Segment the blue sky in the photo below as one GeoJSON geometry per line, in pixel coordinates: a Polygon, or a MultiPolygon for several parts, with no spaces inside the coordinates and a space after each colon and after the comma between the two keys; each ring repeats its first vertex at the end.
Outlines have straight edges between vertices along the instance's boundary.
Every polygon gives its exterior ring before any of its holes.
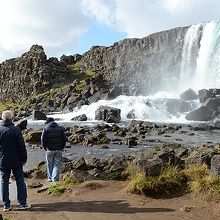
{"type": "Polygon", "coordinates": [[[109,46],[113,44],[113,43],[121,40],[127,37],[127,34],[124,32],[120,32],[113,29],[103,24],[99,23],[96,23],[90,27],[88,31],[87,31],[81,36],[77,45],[72,48],[75,53],[79,53],[81,54],[87,51],[93,46],[109,46]]]}
{"type": "Polygon", "coordinates": [[[152,33],[176,27],[183,26],[216,20],[219,20],[219,16],[220,0],[120,0],[8,0],[2,1],[0,7],[0,24],[1,28],[0,41],[0,62],[13,57],[21,56],[24,52],[28,51],[33,44],[38,44],[43,46],[48,57],[54,56],[59,57],[64,54],[68,54],[81,53],[85,52],[94,45],[103,45],[108,46],[115,42],[125,38],[144,37],[152,33]]]}

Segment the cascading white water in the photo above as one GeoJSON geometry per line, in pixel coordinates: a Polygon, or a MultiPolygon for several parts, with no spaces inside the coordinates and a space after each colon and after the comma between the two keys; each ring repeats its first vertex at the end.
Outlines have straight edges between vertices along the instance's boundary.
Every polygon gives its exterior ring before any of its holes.
{"type": "Polygon", "coordinates": [[[120,96],[113,100],[109,101],[105,100],[101,100],[88,106],[83,106],[79,109],[75,108],[73,112],[65,114],[56,114],[52,117],[59,118],[64,121],[69,121],[74,117],[82,114],[86,114],[89,120],[94,121],[95,117],[95,110],[102,105],[114,107],[121,109],[121,117],[123,122],[127,120],[126,116],[131,110],[136,114],[136,119],[161,122],[187,122],[184,115],[174,116],[167,112],[167,108],[165,104],[165,98],[179,98],[179,94],[189,88],[193,88],[197,93],[198,89],[209,88],[220,88],[220,23],[216,22],[211,22],[204,24],[192,25],[188,30],[185,37],[182,55],[181,71],[179,79],[179,91],[173,91],[173,93],[160,92],[152,96],[120,96]],[[146,104],[150,99],[150,106],[146,104]]]}
{"type": "Polygon", "coordinates": [[[159,122],[187,122],[184,117],[179,118],[167,112],[165,103],[167,98],[178,98],[172,94],[166,93],[161,91],[153,96],[119,96],[113,100],[101,100],[95,103],[90,104],[89,106],[85,105],[78,109],[77,107],[74,111],[69,113],[63,114],[55,114],[51,116],[58,118],[65,122],[65,121],[69,121],[74,117],[82,114],[86,114],[87,118],[91,121],[95,121],[95,111],[101,106],[106,106],[115,107],[121,109],[121,117],[122,121],[127,121],[127,114],[132,110],[135,114],[137,120],[145,120],[159,122]]]}
{"type": "Polygon", "coordinates": [[[204,24],[196,24],[198,25],[193,25],[190,27],[189,28],[185,36],[183,49],[182,54],[181,71],[179,81],[179,91],[182,92],[189,88],[190,87],[192,87],[191,80],[196,68],[196,60],[199,48],[198,49],[199,41],[199,37],[201,30],[204,26],[204,24]]]}
{"type": "Polygon", "coordinates": [[[202,89],[207,88],[205,89],[214,88],[220,88],[220,23],[218,22],[210,22],[205,25],[202,38],[201,40],[201,44],[199,52],[199,55],[197,59],[197,66],[194,77],[192,79],[192,88],[196,90],[202,89]]]}

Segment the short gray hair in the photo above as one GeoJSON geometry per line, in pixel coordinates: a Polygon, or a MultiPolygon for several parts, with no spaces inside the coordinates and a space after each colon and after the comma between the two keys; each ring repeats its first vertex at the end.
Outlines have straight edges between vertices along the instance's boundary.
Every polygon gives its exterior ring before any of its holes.
{"type": "Polygon", "coordinates": [[[13,116],[13,112],[9,110],[7,110],[3,112],[2,115],[2,120],[5,120],[3,121],[8,120],[12,120],[13,116]]]}

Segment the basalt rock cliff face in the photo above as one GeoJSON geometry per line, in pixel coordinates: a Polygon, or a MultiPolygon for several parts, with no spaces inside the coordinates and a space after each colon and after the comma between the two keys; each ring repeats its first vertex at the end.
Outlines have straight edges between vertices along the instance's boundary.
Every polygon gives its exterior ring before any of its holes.
{"type": "MultiPolygon", "coordinates": [[[[86,101],[91,95],[96,94],[94,101],[101,98],[103,94],[97,95],[97,93],[100,88],[97,83],[101,78],[105,82],[105,86],[101,86],[101,88],[113,89],[110,96],[113,97],[122,93],[128,95],[148,94],[161,89],[161,85],[166,86],[166,81],[173,82],[179,78],[180,70],[181,58],[185,35],[188,27],[182,27],[156,33],[141,39],[126,39],[116,43],[110,47],[94,46],[87,52],[82,55],[62,56],[59,61],[57,58],[47,58],[42,47],[37,45],[32,46],[29,52],[23,54],[21,57],[8,60],[0,64],[0,101],[13,101],[18,102],[27,100],[36,95],[44,93],[52,88],[63,87],[63,85],[72,85],[74,93],[63,94],[60,97],[65,97],[67,101],[72,96],[79,96],[78,102],[81,96],[86,95],[86,101]],[[99,80],[88,78],[94,72],[93,78],[98,77],[99,80]],[[82,88],[82,84],[86,86],[86,90],[82,88]],[[94,84],[91,86],[91,79],[94,84]],[[79,93],[84,90],[84,94],[79,93]]],[[[66,101],[63,105],[62,100],[56,100],[56,103],[61,103],[64,109],[66,101]]],[[[53,102],[50,106],[58,106],[53,104],[53,102]]],[[[59,93],[54,94],[58,97],[59,93]]]]}
{"type": "Polygon", "coordinates": [[[65,83],[69,82],[71,79],[71,71],[67,68],[65,63],[59,62],[57,58],[52,58],[48,59],[44,51],[42,46],[33,45],[29,52],[23,54],[21,57],[8,60],[0,64],[0,101],[12,101],[16,102],[26,100],[28,97],[33,96],[48,90],[53,86],[58,86],[65,83]]]}
{"type": "Polygon", "coordinates": [[[103,74],[104,78],[110,81],[115,85],[122,85],[125,94],[129,95],[144,94],[156,91],[161,88],[161,84],[165,87],[170,85],[171,80],[175,81],[179,76],[180,72],[181,58],[185,35],[188,27],[184,27],[182,28],[177,28],[153,34],[147,37],[140,39],[126,39],[116,43],[112,46],[108,47],[94,47],[84,54],[81,60],[81,69],[88,69],[101,72],[103,74]]]}

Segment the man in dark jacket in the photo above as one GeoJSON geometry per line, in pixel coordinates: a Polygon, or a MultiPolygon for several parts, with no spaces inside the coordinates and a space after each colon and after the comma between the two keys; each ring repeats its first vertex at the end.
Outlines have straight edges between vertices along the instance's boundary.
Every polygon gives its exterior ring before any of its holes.
{"type": "Polygon", "coordinates": [[[53,118],[49,117],[46,121],[46,125],[42,133],[41,140],[42,145],[44,149],[46,152],[47,170],[48,180],[49,182],[54,181],[52,182],[59,181],[59,179],[61,168],[62,152],[66,144],[67,139],[63,127],[58,125],[54,120],[53,118]]]}
{"type": "Polygon", "coordinates": [[[26,203],[27,195],[26,184],[25,186],[23,171],[23,166],[27,160],[27,153],[26,148],[22,134],[19,128],[15,127],[12,121],[13,115],[11,111],[4,111],[2,114],[2,121],[0,124],[0,163],[1,185],[2,199],[4,207],[4,211],[11,211],[11,206],[9,196],[9,181],[11,170],[16,180],[17,190],[17,198],[19,205],[18,209],[27,209],[32,207],[26,203]]]}

